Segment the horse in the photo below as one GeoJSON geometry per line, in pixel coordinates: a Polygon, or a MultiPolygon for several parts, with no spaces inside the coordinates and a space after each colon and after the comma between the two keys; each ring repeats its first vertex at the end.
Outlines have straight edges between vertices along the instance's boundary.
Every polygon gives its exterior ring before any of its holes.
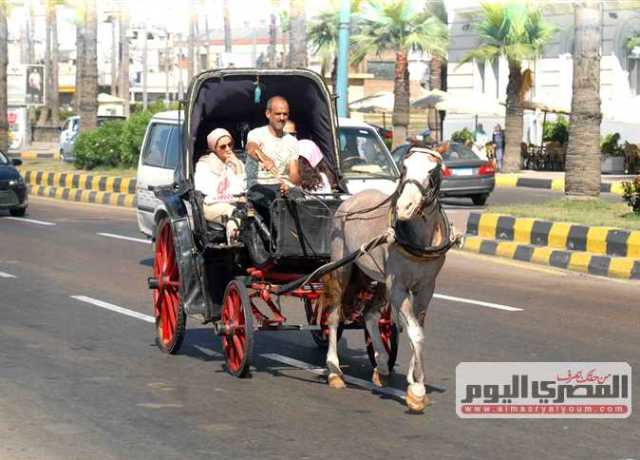
{"type": "Polygon", "coordinates": [[[329,385],[334,388],[345,388],[337,352],[337,334],[340,321],[355,309],[361,309],[374,346],[377,366],[373,371],[372,382],[378,386],[387,385],[389,377],[388,357],[379,333],[378,322],[381,308],[390,303],[394,320],[406,328],[412,351],[407,377],[408,387],[406,395],[407,407],[413,412],[422,412],[431,402],[425,391],[425,372],[423,363],[424,325],[427,310],[435,289],[436,279],[444,264],[446,251],[458,241],[451,234],[451,228],[438,200],[442,159],[439,153],[425,148],[413,147],[403,161],[400,180],[396,190],[390,197],[376,190],[365,190],[345,200],[336,211],[331,228],[331,260],[336,261],[366,246],[368,242],[387,232],[391,237],[350,264],[329,273],[322,278],[325,285],[321,305],[328,313],[329,344],[326,361],[329,385]],[[375,286],[373,298],[366,307],[356,301],[356,293],[364,288],[375,286]]]}

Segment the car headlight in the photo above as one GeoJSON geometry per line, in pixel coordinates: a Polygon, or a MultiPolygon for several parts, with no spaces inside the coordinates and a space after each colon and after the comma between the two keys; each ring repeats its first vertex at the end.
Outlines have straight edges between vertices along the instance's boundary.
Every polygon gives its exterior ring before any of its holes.
{"type": "Polygon", "coordinates": [[[9,186],[23,185],[24,184],[24,180],[20,175],[18,178],[9,180],[9,186]]]}

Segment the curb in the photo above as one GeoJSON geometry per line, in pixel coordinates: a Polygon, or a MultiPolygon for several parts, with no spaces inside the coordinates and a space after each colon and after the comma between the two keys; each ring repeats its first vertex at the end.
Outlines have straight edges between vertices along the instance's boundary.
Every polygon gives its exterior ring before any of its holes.
{"type": "Polygon", "coordinates": [[[553,222],[529,218],[517,218],[507,215],[491,213],[469,213],[465,241],[463,249],[470,252],[492,255],[602,276],[629,279],[640,279],[640,231],[630,231],[606,227],[593,227],[562,222],[553,222]]]}
{"type": "Polygon", "coordinates": [[[462,250],[471,252],[502,257],[527,262],[544,265],[601,276],[626,279],[640,279],[640,260],[631,258],[603,256],[579,251],[570,251],[554,249],[549,247],[520,244],[510,241],[501,241],[489,240],[473,236],[467,236],[462,250]]]}
{"type": "Polygon", "coordinates": [[[104,192],[131,194],[135,194],[136,186],[136,178],[87,174],[67,173],[63,172],[57,173],[43,171],[21,170],[25,180],[29,184],[35,186],[43,186],[60,187],[74,189],[83,189],[104,192]]]}
{"type": "Polygon", "coordinates": [[[24,151],[20,152],[11,152],[7,155],[11,158],[19,158],[25,160],[48,159],[59,159],[60,157],[58,153],[53,153],[49,152],[47,153],[32,151],[24,151]]]}
{"type": "MultiPolygon", "coordinates": [[[[544,189],[548,189],[554,191],[564,192],[565,179],[548,179],[524,177],[517,174],[496,174],[495,179],[496,187],[522,187],[544,189]]],[[[603,193],[611,193],[622,196],[624,192],[622,180],[610,183],[601,183],[600,192],[603,193]]]]}
{"type": "Polygon", "coordinates": [[[471,212],[467,221],[467,235],[494,240],[511,241],[529,245],[550,247],[556,249],[588,252],[606,256],[640,258],[640,231],[630,231],[607,227],[588,226],[570,223],[545,221],[533,218],[515,218],[511,216],[493,213],[477,213],[471,212]]]}
{"type": "Polygon", "coordinates": [[[36,185],[28,184],[29,194],[39,196],[72,201],[135,208],[136,206],[136,198],[134,194],[99,191],[84,189],[45,186],[43,185],[36,185]]]}

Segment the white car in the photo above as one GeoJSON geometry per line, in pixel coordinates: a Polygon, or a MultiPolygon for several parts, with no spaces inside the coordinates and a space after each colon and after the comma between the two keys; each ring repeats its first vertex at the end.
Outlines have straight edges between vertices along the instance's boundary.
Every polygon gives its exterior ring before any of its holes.
{"type": "MultiPolygon", "coordinates": [[[[174,171],[180,158],[181,144],[181,125],[185,115],[176,111],[157,113],[150,122],[147,128],[139,160],[136,191],[137,203],[137,218],[140,231],[151,238],[160,217],[166,213],[162,203],[148,187],[173,184],[174,180],[174,171]]],[[[349,193],[354,194],[366,189],[377,189],[390,195],[395,189],[400,174],[386,146],[374,128],[363,122],[347,118],[339,118],[338,139],[342,172],[349,193]]],[[[239,157],[244,159],[244,152],[239,150],[239,157]]]]}

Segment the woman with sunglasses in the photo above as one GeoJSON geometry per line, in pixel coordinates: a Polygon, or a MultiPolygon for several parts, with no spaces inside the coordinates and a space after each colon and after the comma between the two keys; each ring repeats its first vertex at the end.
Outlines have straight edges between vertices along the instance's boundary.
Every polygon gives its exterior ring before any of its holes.
{"type": "Polygon", "coordinates": [[[203,212],[207,221],[226,225],[228,243],[237,239],[238,227],[237,223],[231,219],[235,206],[235,202],[239,200],[236,196],[246,192],[246,178],[244,166],[233,152],[233,140],[231,135],[226,129],[216,128],[207,137],[209,152],[201,157],[196,164],[194,179],[195,189],[204,194],[203,212]]]}

